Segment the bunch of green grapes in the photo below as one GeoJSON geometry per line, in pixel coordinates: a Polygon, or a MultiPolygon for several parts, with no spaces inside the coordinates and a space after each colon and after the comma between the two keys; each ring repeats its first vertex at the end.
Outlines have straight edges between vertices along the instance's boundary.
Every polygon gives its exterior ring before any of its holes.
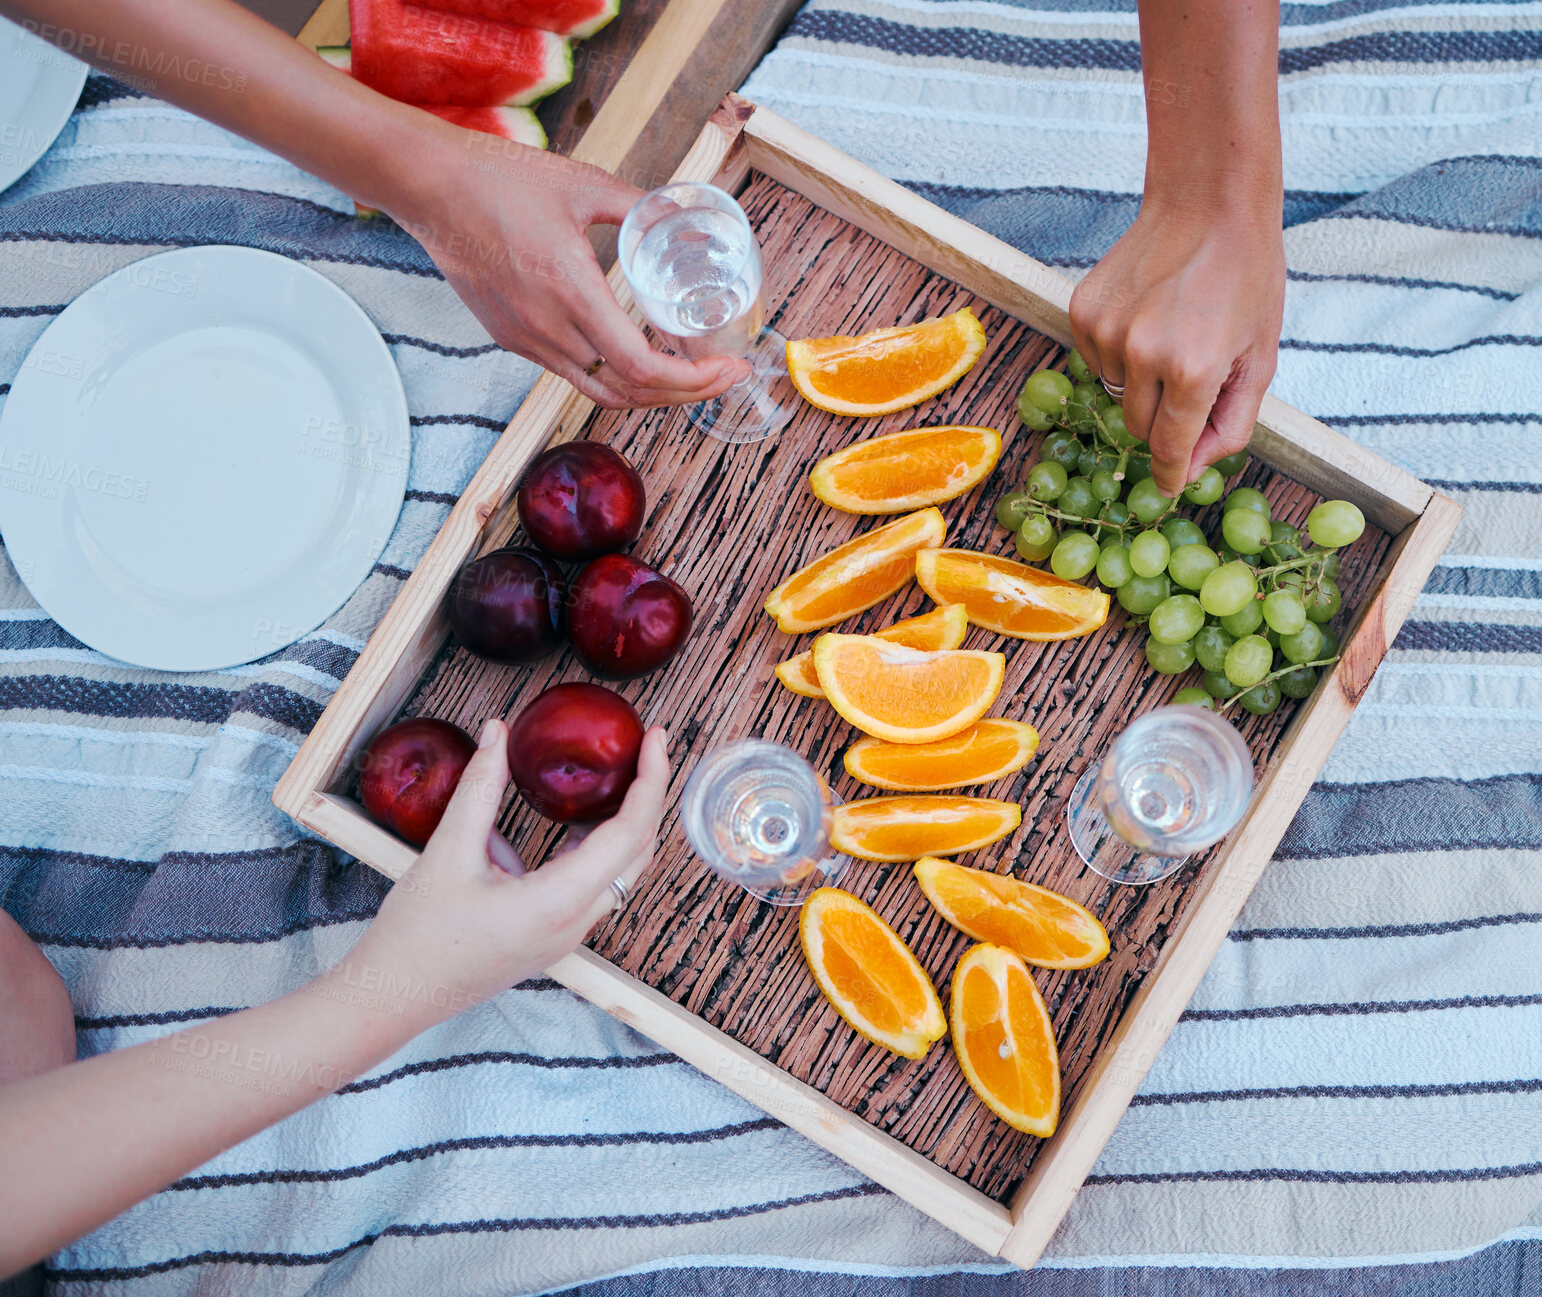
{"type": "Polygon", "coordinates": [[[1365,520],[1359,508],[1343,499],[1320,502],[1307,517],[1307,534],[1271,517],[1269,501],[1255,488],[1225,486],[1248,462],[1245,450],[1216,462],[1185,488],[1180,501],[1199,507],[1225,501],[1217,537],[1207,538],[1195,521],[1179,514],[1180,500],[1164,497],[1151,480],[1149,449],[1127,431],[1121,406],[1096,383],[1078,352],[1070,352],[1067,375],[1044,369],[1029,376],[1016,405],[1024,425],[1047,434],[1024,489],[1007,494],[997,505],[997,520],[1015,533],[1018,552],[1031,562],[1047,559],[1054,574],[1073,581],[1095,574],[1135,622],[1147,625],[1146,660],[1159,673],[1177,675],[1197,664],[1204,672],[1203,687],[1180,690],[1175,700],[1224,709],[1235,702],[1254,714],[1269,714],[1287,697],[1304,698],[1312,691],[1320,668],[1336,659],[1338,638],[1328,624],[1341,607],[1339,551],[1362,535],[1365,520]]]}

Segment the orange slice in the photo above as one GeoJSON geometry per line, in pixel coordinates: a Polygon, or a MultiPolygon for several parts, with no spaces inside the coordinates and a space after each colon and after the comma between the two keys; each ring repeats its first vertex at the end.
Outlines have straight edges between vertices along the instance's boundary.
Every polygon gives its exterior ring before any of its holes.
{"type": "Polygon", "coordinates": [[[1012,952],[988,943],[972,947],[959,962],[953,974],[950,1021],[954,1049],[968,1084],[993,1113],[1018,1130],[1044,1138],[1055,1133],[1061,1100],[1058,1055],[1050,1017],[1025,963],[1012,952]]]}
{"type": "Polygon", "coordinates": [[[800,941],[809,969],[827,1001],[848,1024],[869,1040],[910,1059],[921,1059],[947,1029],[942,1007],[934,985],[908,946],[876,912],[856,897],[838,888],[825,887],[815,890],[803,904],[799,925],[800,941]]]}
{"type": "Polygon", "coordinates": [[[791,341],[786,344],[786,359],[791,380],[808,402],[830,413],[863,416],[881,415],[913,406],[947,388],[969,371],[984,351],[987,339],[983,328],[971,309],[967,308],[911,325],[881,329],[856,337],[837,337],[791,341]]]}
{"type": "Polygon", "coordinates": [[[816,675],[827,698],[843,718],[868,734],[897,743],[924,743],[947,737],[974,724],[993,703],[1001,690],[1006,657],[998,652],[959,649],[925,652],[870,636],[829,634],[818,637],[813,648],[816,675]]]}
{"type": "MultiPolygon", "coordinates": [[[[904,620],[871,633],[874,637],[916,649],[932,651],[958,648],[966,635],[968,624],[966,611],[962,605],[943,605],[926,614],[904,620]]],[[[807,650],[776,666],[775,674],[788,689],[804,696],[820,698],[826,697],[814,669],[812,650],[807,650]]]]}
{"type": "Polygon", "coordinates": [[[1081,637],[1103,625],[1109,610],[1109,597],[1105,592],[1060,578],[1036,568],[998,556],[966,550],[930,548],[916,554],[916,579],[929,596],[939,603],[961,602],[966,606],[970,623],[1016,638],[1041,641],[1081,637]]]}
{"type": "Polygon", "coordinates": [[[869,608],[904,586],[914,575],[916,554],[923,549],[941,545],[946,535],[946,525],[939,510],[933,507],[898,518],[843,544],[788,577],[771,592],[764,607],[784,632],[795,634],[827,627],[869,608]]]}
{"type": "Polygon", "coordinates": [[[1005,876],[925,856],[914,864],[913,872],[924,894],[946,921],[975,939],[1004,947],[1035,966],[1060,969],[1080,969],[1096,964],[1106,957],[1110,948],[1108,935],[1102,924],[1086,909],[1056,892],[1005,876]]]}
{"type": "Polygon", "coordinates": [[[831,844],[834,849],[859,858],[883,862],[912,861],[926,855],[948,855],[980,848],[1012,833],[1021,822],[1021,810],[1016,804],[992,799],[955,795],[937,796],[915,795],[853,800],[833,808],[831,844]]]}
{"type": "Polygon", "coordinates": [[[896,432],[851,445],[819,462],[809,475],[810,488],[817,498],[838,509],[859,514],[881,514],[902,512],[945,502],[965,493],[992,471],[1001,453],[1001,436],[995,429],[972,426],[940,426],[896,432]]]}
{"type": "Polygon", "coordinates": [[[860,740],[845,752],[844,762],[847,772],[860,781],[876,787],[898,791],[935,791],[994,781],[1023,767],[1034,756],[1040,740],[1036,729],[1025,723],[1001,719],[986,719],[948,738],[921,744],[898,744],[871,737],[860,740]]]}

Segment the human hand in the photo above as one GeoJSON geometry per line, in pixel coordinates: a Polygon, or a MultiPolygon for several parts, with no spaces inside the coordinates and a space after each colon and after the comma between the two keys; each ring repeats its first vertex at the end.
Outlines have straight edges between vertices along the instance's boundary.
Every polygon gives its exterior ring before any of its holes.
{"type": "MultiPolygon", "coordinates": [[[[414,178],[408,191],[386,209],[424,246],[449,283],[498,344],[550,369],[603,407],[632,408],[694,402],[712,397],[747,374],[746,361],[725,356],[694,361],[657,351],[619,305],[598,264],[586,233],[591,224],[619,224],[643,193],[600,169],[451,125],[423,113],[431,140],[428,184],[414,178]]],[[[421,167],[423,157],[415,151],[410,164],[421,167]]]]}
{"type": "Polygon", "coordinates": [[[669,775],[666,731],[654,726],[644,736],[637,776],[616,816],[587,830],[575,846],[558,852],[538,870],[528,872],[494,823],[509,778],[506,724],[490,719],[436,831],[413,867],[398,882],[347,960],[363,969],[376,969],[371,984],[392,988],[423,988],[409,994],[411,1010],[437,1021],[534,975],[576,947],[613,906],[612,879],[631,887],[653,858],[669,775]]]}
{"type": "Polygon", "coordinates": [[[1285,271],[1282,232],[1275,212],[1267,203],[1227,210],[1198,198],[1165,209],[1145,202],[1134,224],[1074,290],[1070,310],[1075,345],[1092,371],[1126,390],[1122,401],[1127,431],[1151,445],[1153,482],[1164,495],[1175,498],[1208,465],[1247,446],[1265,392],[1275,370],[1284,299],[1285,271]]]}

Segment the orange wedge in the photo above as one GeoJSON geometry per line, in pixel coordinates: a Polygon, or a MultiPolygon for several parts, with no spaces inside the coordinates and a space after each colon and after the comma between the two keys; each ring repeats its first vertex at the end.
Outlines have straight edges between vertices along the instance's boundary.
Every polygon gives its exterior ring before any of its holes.
{"type": "Polygon", "coordinates": [[[921,1059],[947,1029],[942,1006],[932,981],[905,943],[874,910],[856,897],[835,887],[816,889],[803,904],[799,925],[800,940],[809,969],[827,1001],[848,1024],[869,1040],[910,1059],[921,1059]]]}
{"type": "Polygon", "coordinates": [[[1001,692],[1006,658],[1002,653],[962,649],[925,652],[870,636],[829,634],[818,637],[813,648],[815,672],[828,700],[845,719],[868,734],[897,743],[924,743],[947,737],[976,723],[1001,692]]]}
{"type": "Polygon", "coordinates": [[[788,577],[770,593],[764,608],[784,632],[796,634],[827,627],[869,608],[904,586],[914,575],[916,554],[923,549],[942,545],[947,528],[939,510],[932,507],[898,518],[843,544],[788,577]]]}
{"type": "Polygon", "coordinates": [[[1055,969],[1080,969],[1096,964],[1106,957],[1110,948],[1108,935],[1102,924],[1086,909],[1056,892],[1005,876],[925,856],[914,864],[913,873],[927,898],[947,922],[975,939],[1004,947],[1031,964],[1055,969]]]}
{"type": "Polygon", "coordinates": [[[835,337],[787,342],[786,359],[791,380],[808,402],[830,413],[861,416],[881,415],[913,406],[949,387],[971,369],[985,349],[987,339],[983,328],[970,308],[905,326],[885,328],[856,337],[835,337]]]}
{"type": "MultiPolygon", "coordinates": [[[[926,614],[903,620],[885,628],[872,632],[873,637],[917,649],[932,651],[958,648],[966,635],[968,624],[966,611],[962,605],[943,605],[926,614]]],[[[818,681],[814,667],[812,650],[806,650],[774,668],[776,676],[790,691],[809,697],[824,698],[825,694],[818,681]]]]}
{"type": "Polygon", "coordinates": [[[1061,1100],[1058,1055],[1050,1017],[1025,963],[1012,952],[987,943],[972,947],[959,962],[953,974],[950,1022],[955,1052],[968,1084],[991,1111],[1018,1130],[1044,1138],[1055,1133],[1061,1100]]]}
{"type": "Polygon", "coordinates": [[[817,498],[840,510],[860,514],[881,514],[903,512],[950,500],[968,491],[990,473],[1001,455],[1001,436],[995,429],[972,426],[940,426],[896,432],[851,445],[819,462],[809,476],[810,487],[817,498]]]}
{"type": "Polygon", "coordinates": [[[954,795],[936,796],[915,795],[854,800],[833,808],[831,844],[837,851],[863,859],[884,862],[912,861],[926,855],[948,855],[980,848],[1012,833],[1021,821],[1021,810],[1016,804],[992,799],[954,795]]]}
{"type": "Polygon", "coordinates": [[[998,556],[966,550],[930,548],[916,554],[916,579],[929,596],[939,603],[963,602],[971,623],[1007,636],[1036,641],[1058,640],[1083,636],[1103,625],[1109,610],[1109,597],[1105,592],[1060,578],[1036,568],[998,556]]]}
{"type": "Polygon", "coordinates": [[[844,755],[845,770],[859,781],[876,787],[898,791],[935,791],[994,781],[1023,767],[1034,756],[1040,740],[1036,729],[1025,723],[1001,719],[986,719],[948,738],[921,744],[898,744],[871,737],[857,741],[844,755]]]}

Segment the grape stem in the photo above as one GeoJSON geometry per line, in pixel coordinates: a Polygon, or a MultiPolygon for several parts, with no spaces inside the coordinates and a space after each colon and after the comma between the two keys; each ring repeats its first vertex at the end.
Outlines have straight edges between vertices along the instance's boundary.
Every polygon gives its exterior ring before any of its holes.
{"type": "Polygon", "coordinates": [[[1229,699],[1222,701],[1216,709],[1219,714],[1224,714],[1226,710],[1238,702],[1244,694],[1302,668],[1316,668],[1332,664],[1340,660],[1340,654],[1332,657],[1304,663],[1294,664],[1275,670],[1245,689],[1241,689],[1229,699]]]}
{"type": "MultiPolygon", "coordinates": [[[[1075,526],[1093,526],[1123,533],[1127,524],[1120,524],[1103,521],[1101,514],[1097,517],[1083,517],[1065,512],[1035,500],[1033,508],[1047,516],[1075,526]]],[[[1103,502],[1104,509],[1112,502],[1103,502]]]]}

